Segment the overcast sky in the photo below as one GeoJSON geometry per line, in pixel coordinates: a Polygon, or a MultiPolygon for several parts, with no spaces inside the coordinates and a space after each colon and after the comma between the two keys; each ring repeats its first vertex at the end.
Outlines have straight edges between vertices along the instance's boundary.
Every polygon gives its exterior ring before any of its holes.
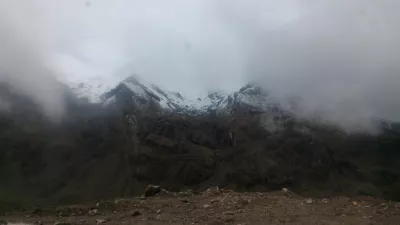
{"type": "MultiPolygon", "coordinates": [[[[400,119],[399,83],[400,19],[398,13],[400,2],[396,0],[168,0],[87,0],[1,0],[0,5],[0,28],[4,30],[0,35],[1,47],[8,50],[0,52],[0,57],[16,63],[3,63],[6,70],[17,71],[9,74],[23,74],[37,80],[46,80],[36,64],[47,64],[60,80],[86,80],[98,76],[121,80],[122,71],[130,71],[168,90],[177,91],[191,98],[210,90],[235,90],[248,82],[256,82],[280,96],[294,95],[302,97],[304,101],[303,114],[310,114],[322,111],[327,112],[327,118],[348,123],[373,116],[394,119],[400,119]],[[35,65],[29,72],[16,70],[22,64],[35,65]],[[25,62],[21,63],[21,54],[25,62]]],[[[52,100],[42,98],[42,102],[58,102],[57,98],[52,100]]]]}
{"type": "Polygon", "coordinates": [[[12,7],[14,12],[19,12],[18,16],[12,16],[21,23],[12,25],[24,30],[28,30],[41,45],[45,45],[49,60],[57,65],[57,69],[64,73],[68,80],[83,79],[96,76],[116,76],[121,68],[129,66],[134,73],[169,89],[182,92],[193,97],[207,89],[223,89],[234,90],[246,83],[245,74],[247,43],[242,43],[242,34],[234,29],[242,29],[234,23],[250,22],[255,25],[267,28],[274,27],[294,19],[298,14],[299,8],[291,1],[248,1],[174,0],[169,1],[153,0],[146,1],[130,0],[92,0],[88,1],[76,0],[63,1],[45,0],[32,1],[22,0],[7,0],[2,2],[4,11],[12,7]],[[243,17],[243,21],[239,20],[235,17],[243,17]]]}

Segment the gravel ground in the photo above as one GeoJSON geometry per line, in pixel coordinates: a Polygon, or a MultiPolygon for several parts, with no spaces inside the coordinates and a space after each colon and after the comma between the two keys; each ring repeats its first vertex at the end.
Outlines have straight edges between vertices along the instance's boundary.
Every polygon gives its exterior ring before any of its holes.
{"type": "Polygon", "coordinates": [[[10,223],[57,225],[98,224],[112,225],[123,224],[151,225],[166,224],[205,224],[212,225],[229,224],[240,225],[275,224],[384,224],[400,224],[400,203],[367,197],[340,197],[315,199],[305,198],[285,189],[281,191],[266,193],[241,193],[213,188],[201,193],[184,192],[174,193],[163,190],[154,196],[128,199],[116,199],[112,201],[104,201],[91,205],[62,206],[50,208],[39,208],[24,212],[18,212],[8,213],[0,219],[0,225],[10,223]]]}

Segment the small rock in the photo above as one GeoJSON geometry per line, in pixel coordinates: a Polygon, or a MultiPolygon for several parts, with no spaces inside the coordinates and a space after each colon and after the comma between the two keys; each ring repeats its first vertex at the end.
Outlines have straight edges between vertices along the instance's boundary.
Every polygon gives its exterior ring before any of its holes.
{"type": "Polygon", "coordinates": [[[249,204],[251,202],[248,200],[244,199],[241,197],[240,196],[237,203],[244,206],[245,205],[249,204]]]}
{"type": "Polygon", "coordinates": [[[221,201],[218,199],[212,199],[211,198],[210,203],[217,203],[221,201]]]}
{"type": "Polygon", "coordinates": [[[222,220],[224,220],[224,222],[229,223],[229,222],[233,222],[234,220],[234,218],[232,217],[226,217],[222,220]]]}
{"type": "Polygon", "coordinates": [[[209,208],[211,206],[208,204],[204,204],[203,207],[205,209],[209,208]]]}
{"type": "Polygon", "coordinates": [[[135,217],[141,215],[140,211],[136,210],[134,211],[132,211],[129,213],[131,217],[135,217]]]}
{"type": "Polygon", "coordinates": [[[352,201],[352,205],[354,206],[358,206],[360,204],[356,201],[352,201]]]}
{"type": "Polygon", "coordinates": [[[123,199],[115,199],[113,203],[113,204],[117,204],[115,205],[120,204],[124,204],[122,203],[127,202],[123,199]]]}
{"type": "Polygon", "coordinates": [[[208,225],[224,225],[225,223],[221,221],[214,221],[207,224],[208,225]]]}
{"type": "Polygon", "coordinates": [[[141,200],[145,200],[147,198],[144,196],[140,196],[139,199],[141,200]]]}
{"type": "MultiPolygon", "coordinates": [[[[112,210],[116,208],[116,204],[120,202],[117,201],[117,203],[108,201],[101,201],[97,203],[96,202],[95,208],[98,209],[107,209],[112,210]]],[[[122,201],[121,199],[120,201],[122,201]]]]}
{"type": "Polygon", "coordinates": [[[225,215],[234,215],[234,212],[228,211],[229,212],[224,212],[225,215]]]}
{"type": "Polygon", "coordinates": [[[153,196],[159,193],[161,190],[160,186],[154,185],[148,185],[146,189],[145,190],[144,196],[147,197],[153,196]]]}
{"type": "Polygon", "coordinates": [[[98,214],[98,210],[96,209],[92,209],[94,210],[90,210],[88,213],[89,216],[94,216],[98,214]]]}
{"type": "Polygon", "coordinates": [[[185,203],[188,203],[189,202],[187,198],[186,197],[184,198],[180,198],[179,200],[185,203]]]}
{"type": "Polygon", "coordinates": [[[179,195],[183,197],[187,197],[192,196],[194,195],[193,190],[189,189],[188,191],[184,192],[180,192],[179,195]]]}
{"type": "Polygon", "coordinates": [[[159,214],[161,213],[161,209],[158,209],[156,213],[159,214]]]}
{"type": "Polygon", "coordinates": [[[42,215],[43,214],[43,210],[39,208],[36,208],[32,210],[31,214],[34,215],[42,215]]]}
{"type": "Polygon", "coordinates": [[[67,222],[58,222],[54,223],[54,225],[73,225],[71,223],[67,222]]]}
{"type": "Polygon", "coordinates": [[[326,204],[329,203],[328,199],[324,198],[323,200],[322,198],[322,203],[326,204]]]}
{"type": "Polygon", "coordinates": [[[43,222],[41,221],[34,221],[34,224],[37,225],[43,225],[43,222]]]}
{"type": "Polygon", "coordinates": [[[220,188],[218,187],[213,187],[206,190],[206,192],[207,196],[215,196],[221,194],[220,188]]]}
{"type": "Polygon", "coordinates": [[[161,192],[165,194],[169,194],[167,195],[171,194],[171,192],[165,189],[161,189],[161,192]]]}
{"type": "Polygon", "coordinates": [[[308,204],[312,204],[313,202],[314,201],[310,198],[311,199],[307,199],[305,202],[308,204]]]}
{"type": "Polygon", "coordinates": [[[72,213],[72,209],[70,207],[66,206],[60,206],[62,207],[58,207],[57,206],[56,211],[60,217],[66,217],[71,215],[72,213]]]}
{"type": "Polygon", "coordinates": [[[106,220],[100,219],[96,219],[96,224],[102,224],[106,223],[106,220]]]}
{"type": "Polygon", "coordinates": [[[288,192],[288,189],[286,188],[282,188],[283,193],[284,192],[288,192]]]}
{"type": "Polygon", "coordinates": [[[83,210],[79,210],[74,214],[77,216],[83,216],[84,215],[84,211],[83,210]]]}

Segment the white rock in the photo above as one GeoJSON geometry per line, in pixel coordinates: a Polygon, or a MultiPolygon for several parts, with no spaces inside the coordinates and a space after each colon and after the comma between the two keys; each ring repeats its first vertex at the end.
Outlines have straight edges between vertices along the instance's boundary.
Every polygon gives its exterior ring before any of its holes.
{"type": "Polygon", "coordinates": [[[210,205],[208,204],[204,204],[203,207],[204,208],[206,209],[210,207],[210,205]]]}
{"type": "Polygon", "coordinates": [[[96,219],[96,224],[102,224],[106,223],[106,221],[102,219],[96,219]]]}
{"type": "Polygon", "coordinates": [[[94,210],[90,210],[88,213],[89,216],[94,216],[98,214],[98,210],[96,209],[92,209],[94,210]]]}

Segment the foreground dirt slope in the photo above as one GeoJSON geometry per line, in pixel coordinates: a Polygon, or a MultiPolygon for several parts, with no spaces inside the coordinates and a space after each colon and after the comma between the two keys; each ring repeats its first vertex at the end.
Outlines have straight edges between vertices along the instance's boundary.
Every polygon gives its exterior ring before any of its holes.
{"type": "Polygon", "coordinates": [[[184,192],[173,193],[163,190],[157,195],[145,198],[144,197],[129,199],[117,199],[113,201],[103,201],[93,205],[67,206],[45,209],[37,209],[21,213],[9,213],[2,218],[4,224],[22,222],[29,224],[53,224],[64,225],[87,224],[195,224],[207,224],[211,225],[226,224],[244,225],[263,224],[400,224],[400,203],[391,202],[367,197],[356,197],[352,198],[340,197],[321,199],[315,199],[305,198],[285,189],[281,191],[266,193],[239,193],[228,190],[222,190],[214,188],[201,193],[184,192]]]}

